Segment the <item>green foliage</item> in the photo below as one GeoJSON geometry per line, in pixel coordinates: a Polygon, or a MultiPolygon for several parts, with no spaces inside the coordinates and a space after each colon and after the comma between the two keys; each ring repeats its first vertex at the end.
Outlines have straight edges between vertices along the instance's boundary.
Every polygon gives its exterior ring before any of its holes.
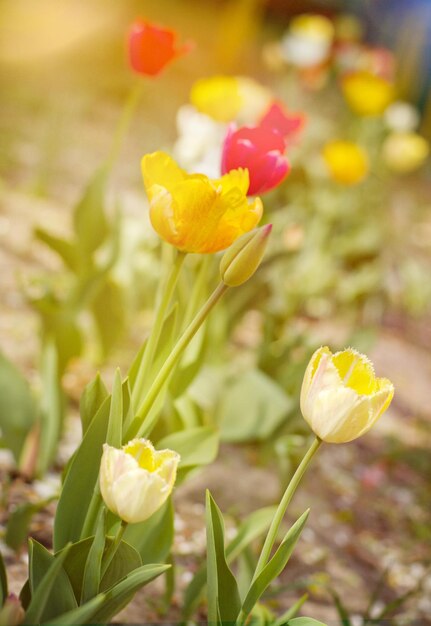
{"type": "Polygon", "coordinates": [[[272,557],[252,583],[243,602],[242,609],[246,615],[250,613],[257,602],[270,584],[284,569],[290,557],[308,518],[309,511],[307,509],[289,530],[286,534],[282,542],[272,557]]]}
{"type": "Polygon", "coordinates": [[[0,552],[0,607],[3,605],[8,595],[8,584],[6,571],[4,562],[2,554],[0,552]]]}
{"type": "Polygon", "coordinates": [[[16,367],[0,352],[0,426],[1,436],[0,443],[12,451],[16,460],[19,461],[20,455],[24,444],[28,434],[34,425],[37,417],[36,403],[33,397],[28,383],[16,367]]]}
{"type": "Polygon", "coordinates": [[[215,502],[207,490],[206,499],[207,558],[208,617],[208,623],[215,624],[235,621],[239,613],[241,604],[236,581],[226,561],[223,517],[215,502]]]}
{"type": "Polygon", "coordinates": [[[264,440],[271,436],[285,420],[292,406],[293,402],[280,386],[260,370],[254,369],[240,374],[224,391],[217,413],[220,423],[222,440],[235,443],[253,440],[264,440]]]}
{"type": "Polygon", "coordinates": [[[18,550],[27,539],[28,535],[29,526],[34,515],[43,509],[53,498],[49,498],[35,503],[26,502],[16,507],[9,516],[4,539],[5,543],[13,550],[18,550]]]}
{"type": "Polygon", "coordinates": [[[288,621],[286,626],[327,626],[327,625],[320,621],[316,620],[312,618],[304,617],[299,617],[288,621]]]}
{"type": "Polygon", "coordinates": [[[154,563],[159,562],[165,562],[171,550],[174,534],[174,511],[172,502],[172,498],[168,498],[165,504],[148,519],[140,523],[128,525],[124,535],[124,539],[135,548],[140,555],[144,563],[150,562],[154,563]]]}
{"type": "Polygon", "coordinates": [[[159,449],[169,448],[179,453],[181,457],[178,475],[178,480],[184,477],[193,468],[206,465],[214,461],[218,453],[219,441],[219,435],[218,430],[210,426],[203,426],[201,427],[189,428],[165,437],[156,444],[159,449]]]}
{"type": "Polygon", "coordinates": [[[80,400],[80,413],[83,435],[85,433],[93,418],[104,401],[108,396],[108,392],[101,378],[99,372],[93,381],[90,382],[85,388],[80,400]]]}

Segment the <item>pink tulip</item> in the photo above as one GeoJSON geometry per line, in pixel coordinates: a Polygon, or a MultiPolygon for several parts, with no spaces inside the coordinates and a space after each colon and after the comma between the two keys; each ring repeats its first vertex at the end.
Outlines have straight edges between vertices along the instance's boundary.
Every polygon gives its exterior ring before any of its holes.
{"type": "Polygon", "coordinates": [[[290,167],[287,159],[284,154],[285,148],[285,142],[281,134],[276,130],[259,126],[245,126],[236,130],[235,126],[231,124],[224,142],[221,167],[223,175],[236,168],[248,168],[250,183],[247,195],[256,195],[272,189],[280,184],[288,174],[290,167]]]}
{"type": "Polygon", "coordinates": [[[305,126],[306,118],[304,114],[300,113],[289,113],[281,103],[276,101],[272,103],[272,104],[259,122],[259,126],[275,130],[281,134],[287,144],[294,143],[305,126]]]}

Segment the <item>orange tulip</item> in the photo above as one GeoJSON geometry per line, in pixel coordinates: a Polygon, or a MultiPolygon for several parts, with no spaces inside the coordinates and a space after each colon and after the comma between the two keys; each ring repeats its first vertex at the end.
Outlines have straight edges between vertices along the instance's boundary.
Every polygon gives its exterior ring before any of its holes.
{"type": "Polygon", "coordinates": [[[133,70],[139,74],[154,76],[158,75],[164,68],[168,64],[174,59],[188,52],[193,45],[189,42],[179,46],[176,40],[178,34],[173,30],[147,22],[141,19],[137,19],[132,25],[128,37],[128,51],[130,64],[133,70]]]}

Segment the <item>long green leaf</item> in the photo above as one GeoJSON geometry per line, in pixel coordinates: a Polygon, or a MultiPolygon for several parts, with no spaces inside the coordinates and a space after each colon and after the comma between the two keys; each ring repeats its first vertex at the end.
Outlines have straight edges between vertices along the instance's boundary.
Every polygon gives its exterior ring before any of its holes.
{"type": "Polygon", "coordinates": [[[86,386],[80,400],[80,413],[83,435],[87,432],[88,427],[102,404],[107,397],[108,393],[99,373],[97,373],[96,377],[86,386]]]}
{"type": "Polygon", "coordinates": [[[295,618],[288,621],[288,626],[327,626],[326,624],[320,621],[316,620],[312,618],[304,617],[297,617],[299,618],[295,618]]]}
{"type": "Polygon", "coordinates": [[[105,532],[106,510],[104,507],[100,512],[95,536],[88,554],[85,565],[81,595],[80,604],[83,604],[87,602],[98,594],[101,574],[101,566],[105,545],[105,532]]]}
{"type": "Polygon", "coordinates": [[[306,592],[298,601],[277,619],[273,626],[286,626],[287,622],[295,617],[299,610],[308,598],[308,594],[306,592]]]}
{"type": "Polygon", "coordinates": [[[191,428],[169,435],[165,437],[157,443],[157,448],[162,449],[166,448],[173,449],[181,455],[180,468],[192,467],[204,465],[211,463],[217,456],[219,441],[219,437],[218,430],[210,426],[203,426],[201,427],[191,428]]]}
{"type": "Polygon", "coordinates": [[[61,435],[63,422],[63,394],[60,381],[57,350],[54,341],[48,340],[44,347],[42,357],[42,381],[43,383],[41,405],[41,420],[40,445],[38,450],[37,471],[38,475],[43,475],[47,470],[55,458],[59,441],[61,435]]]}
{"type": "Polygon", "coordinates": [[[106,593],[101,593],[84,604],[55,618],[53,621],[46,622],[44,626],[77,626],[83,624],[87,624],[104,604],[106,600],[106,593]]]}
{"type": "Polygon", "coordinates": [[[66,476],[57,508],[54,525],[54,547],[57,552],[70,541],[75,542],[79,540],[88,509],[98,477],[103,444],[106,440],[107,428],[110,409],[110,398],[108,397],[103,403],[88,428],[78,449],[75,454],[66,476]]]}
{"type": "Polygon", "coordinates": [[[8,584],[6,571],[4,561],[2,555],[0,551],[0,606],[3,606],[4,602],[8,595],[8,584]]]}
{"type": "Polygon", "coordinates": [[[77,267],[77,253],[76,248],[73,243],[63,238],[53,235],[40,227],[37,227],[34,232],[36,238],[40,241],[44,243],[61,257],[66,266],[73,271],[75,271],[77,267]]]}
{"type": "Polygon", "coordinates": [[[147,520],[140,523],[128,525],[124,535],[124,540],[133,546],[141,556],[143,562],[164,562],[170,553],[174,536],[174,511],[172,503],[172,498],[169,498],[166,503],[147,520]]]}
{"type": "Polygon", "coordinates": [[[121,376],[120,370],[117,368],[115,374],[112,392],[106,441],[111,447],[120,448],[122,443],[123,406],[123,394],[121,376]]]}
{"type": "MultiPolygon", "coordinates": [[[[226,560],[229,565],[249,546],[251,542],[268,529],[276,510],[275,506],[260,509],[252,513],[240,524],[237,534],[228,544],[226,550],[226,560]]],[[[198,603],[206,582],[206,564],[204,563],[199,569],[191,581],[185,592],[183,606],[183,618],[187,620],[198,603]]]]}
{"type": "Polygon", "coordinates": [[[30,551],[32,560],[31,565],[31,600],[26,612],[25,622],[31,624],[37,624],[44,617],[45,607],[49,612],[44,618],[55,617],[55,611],[57,607],[53,604],[59,602],[59,593],[61,589],[61,602],[69,603],[74,600],[73,591],[70,596],[71,589],[70,584],[62,568],[68,553],[70,546],[66,547],[61,554],[52,557],[51,563],[39,583],[35,586],[35,570],[37,566],[38,557],[42,554],[41,546],[32,540],[33,547],[30,551]],[[60,579],[60,573],[63,571],[63,576],[60,579]],[[53,591],[55,586],[55,593],[53,591]]]}
{"type": "Polygon", "coordinates": [[[165,572],[170,568],[170,565],[151,564],[139,567],[129,574],[121,581],[109,589],[105,593],[105,601],[103,605],[91,619],[96,623],[103,623],[110,620],[128,603],[135,592],[165,572]]]}
{"type": "Polygon", "coordinates": [[[224,524],[222,515],[208,490],[206,496],[206,517],[207,539],[207,577],[208,599],[208,623],[217,623],[220,617],[222,622],[228,622],[235,621],[241,608],[241,604],[236,581],[226,561],[224,541],[224,524]]]}
{"type": "Polygon", "coordinates": [[[78,248],[81,260],[81,266],[84,272],[91,256],[94,252],[106,239],[109,229],[104,210],[104,200],[107,177],[107,172],[105,168],[100,168],[93,176],[86,188],[82,197],[74,208],[74,226],[78,248]]]}
{"type": "Polygon", "coordinates": [[[300,536],[309,514],[309,510],[306,510],[289,530],[273,556],[256,579],[251,585],[243,604],[242,608],[245,614],[249,614],[269,585],[283,570],[287,563],[300,536]]]}

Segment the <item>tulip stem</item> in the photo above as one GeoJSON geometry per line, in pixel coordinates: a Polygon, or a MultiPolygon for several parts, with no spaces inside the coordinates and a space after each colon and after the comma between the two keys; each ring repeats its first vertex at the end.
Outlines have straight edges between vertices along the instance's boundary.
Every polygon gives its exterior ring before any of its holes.
{"type": "Polygon", "coordinates": [[[154,427],[157,420],[158,415],[150,416],[150,419],[146,419],[156,399],[162,388],[185,349],[201,326],[212,309],[229,287],[221,282],[216,288],[197,314],[181,335],[156,377],[146,395],[143,403],[130,426],[126,438],[131,439],[135,437],[148,437],[154,427]]]}
{"type": "Polygon", "coordinates": [[[115,130],[114,136],[108,158],[106,162],[108,170],[111,170],[118,159],[125,136],[128,130],[134,114],[141,97],[143,90],[143,80],[137,80],[133,85],[128,94],[115,130]]]}
{"type": "MultiPolygon", "coordinates": [[[[279,504],[266,537],[256,568],[252,581],[252,584],[257,578],[269,561],[272,549],[277,537],[279,529],[285,515],[288,506],[310,462],[322,443],[322,440],[316,437],[296,470],[289,483],[279,504]]],[[[241,624],[248,617],[242,611],[236,624],[241,624]]]]}
{"type": "Polygon", "coordinates": [[[120,544],[125,531],[128,525],[124,520],[121,520],[121,523],[113,540],[110,544],[103,559],[102,567],[101,571],[100,580],[102,580],[108,569],[117,551],[120,544]]]}
{"type": "Polygon", "coordinates": [[[181,269],[186,256],[185,253],[178,251],[175,261],[171,266],[170,272],[165,281],[161,282],[157,297],[155,318],[153,324],[139,367],[136,379],[132,392],[132,400],[135,406],[139,407],[142,401],[142,397],[149,372],[160,337],[167,310],[181,269]]]}

